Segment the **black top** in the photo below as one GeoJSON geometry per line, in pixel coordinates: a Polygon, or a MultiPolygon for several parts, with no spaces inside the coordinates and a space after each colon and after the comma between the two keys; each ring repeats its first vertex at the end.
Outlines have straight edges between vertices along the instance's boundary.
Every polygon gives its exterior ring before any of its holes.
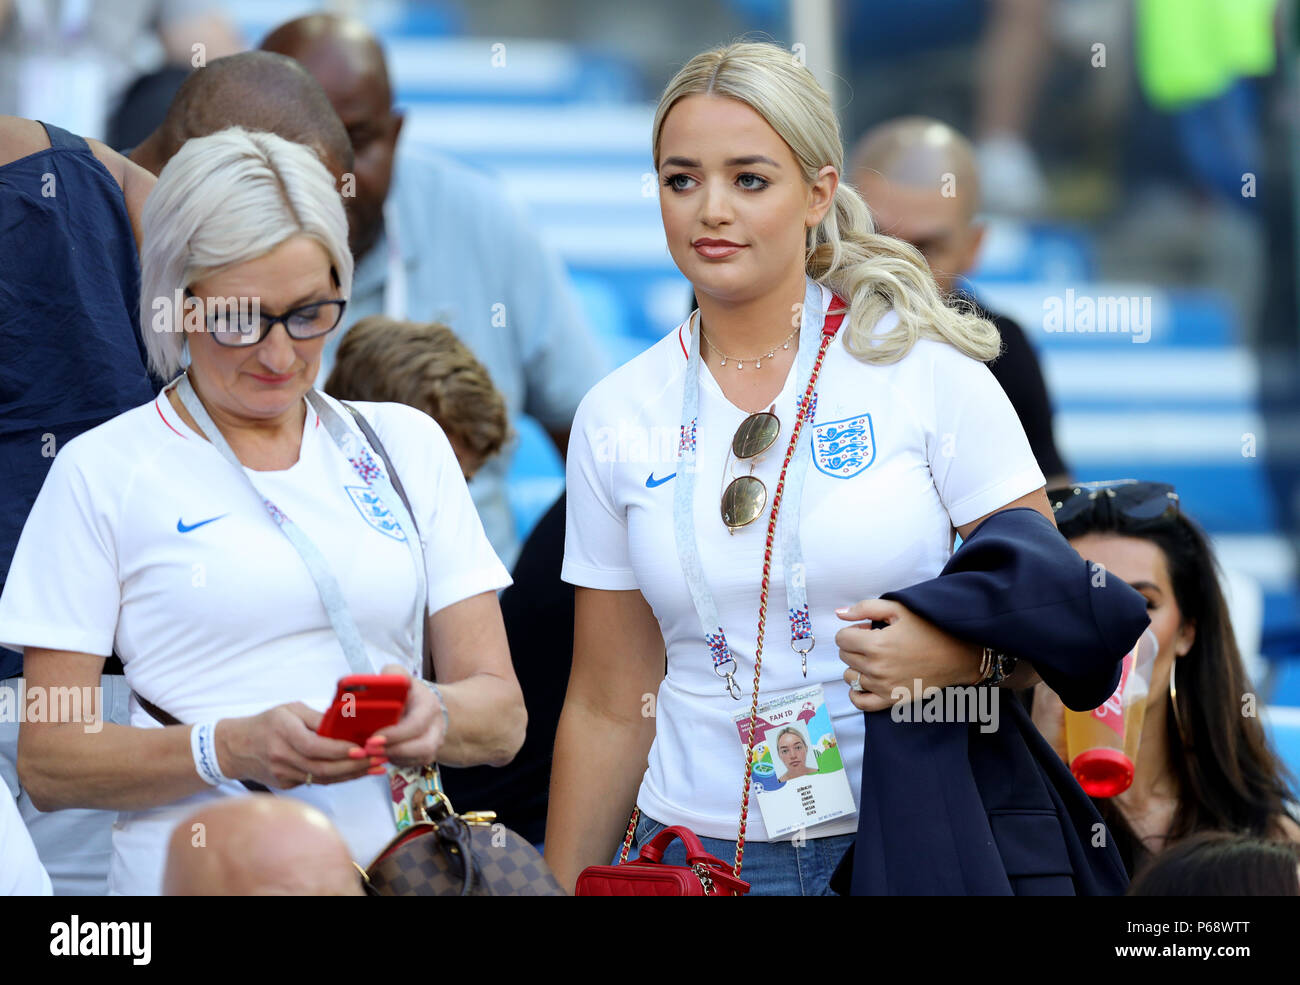
{"type": "Polygon", "coordinates": [[[489,810],[497,812],[498,820],[536,845],[544,840],[553,747],[571,668],[574,637],[574,587],[561,581],[565,530],[566,497],[562,495],[543,517],[525,543],[512,575],[514,582],[501,596],[501,605],[515,672],[523,692],[528,718],[526,739],[516,758],[506,767],[441,768],[444,789],[456,811],[489,810]]]}
{"type": "Polygon", "coordinates": [[[1052,424],[1053,410],[1036,354],[1018,323],[1007,316],[988,311],[971,293],[955,292],[956,299],[968,301],[979,316],[993,322],[1001,334],[1003,346],[1002,353],[987,365],[1007,395],[1021,422],[1038,465],[1046,478],[1067,473],[1067,468],[1055,444],[1052,424]]]}
{"type": "MultiPolygon", "coordinates": [[[[143,344],[138,331],[140,276],[135,242],[121,189],[81,138],[49,124],[44,125],[52,146],[0,167],[0,585],[2,589],[23,526],[55,454],[73,437],[153,398],[156,390],[146,369],[143,344]]],[[[0,679],[21,672],[21,657],[0,647],[0,679]]]]}

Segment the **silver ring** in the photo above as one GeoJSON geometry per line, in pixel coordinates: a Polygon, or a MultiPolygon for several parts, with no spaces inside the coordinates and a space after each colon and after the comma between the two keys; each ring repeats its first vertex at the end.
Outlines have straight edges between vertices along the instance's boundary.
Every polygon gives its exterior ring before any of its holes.
{"type": "Polygon", "coordinates": [[[858,672],[854,681],[850,686],[850,691],[861,693],[866,693],[866,689],[861,684],[861,674],[858,672]]]}
{"type": "Polygon", "coordinates": [[[306,774],[305,783],[306,786],[311,786],[313,781],[313,775],[309,772],[306,774]]]}

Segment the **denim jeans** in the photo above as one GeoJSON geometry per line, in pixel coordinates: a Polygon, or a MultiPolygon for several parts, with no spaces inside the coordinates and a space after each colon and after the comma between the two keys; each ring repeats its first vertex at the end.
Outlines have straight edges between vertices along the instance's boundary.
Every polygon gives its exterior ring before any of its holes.
{"type": "MultiPolygon", "coordinates": [[[[741,877],[752,885],[748,895],[800,896],[815,895],[836,895],[828,886],[836,867],[854,840],[854,835],[845,835],[808,839],[798,848],[789,840],[774,842],[746,842],[741,877]]],[[[629,858],[635,858],[639,849],[667,825],[643,814],[639,818],[629,858]]],[[[705,850],[729,865],[734,862],[736,841],[699,837],[705,850]]],[[[664,864],[687,865],[684,847],[680,839],[674,839],[665,851],[664,864]]]]}

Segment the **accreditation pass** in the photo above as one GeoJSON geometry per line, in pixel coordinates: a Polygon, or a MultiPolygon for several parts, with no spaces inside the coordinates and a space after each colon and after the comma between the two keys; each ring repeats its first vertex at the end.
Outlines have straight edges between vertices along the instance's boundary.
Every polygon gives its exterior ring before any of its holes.
{"type": "MultiPolygon", "coordinates": [[[[768,836],[773,839],[828,821],[856,813],[856,808],[821,685],[815,685],[760,702],[756,716],[752,782],[768,836]]],[[[748,747],[750,712],[733,715],[743,749],[748,747]]]]}

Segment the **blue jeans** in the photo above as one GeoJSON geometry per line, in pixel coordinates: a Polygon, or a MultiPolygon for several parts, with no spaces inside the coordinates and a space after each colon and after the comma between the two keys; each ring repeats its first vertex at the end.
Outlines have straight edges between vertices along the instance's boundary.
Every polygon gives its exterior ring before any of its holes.
{"type": "MultiPolygon", "coordinates": [[[[853,834],[827,837],[807,839],[801,847],[795,847],[790,840],[774,842],[746,842],[741,877],[752,885],[748,895],[795,896],[836,895],[828,886],[835,869],[854,840],[853,834]]],[[[667,826],[641,812],[629,858],[635,858],[641,847],[667,826]]],[[[730,866],[734,861],[736,841],[699,837],[705,850],[730,866]]],[[[684,847],[680,839],[674,839],[665,851],[664,864],[687,865],[684,847]]]]}

